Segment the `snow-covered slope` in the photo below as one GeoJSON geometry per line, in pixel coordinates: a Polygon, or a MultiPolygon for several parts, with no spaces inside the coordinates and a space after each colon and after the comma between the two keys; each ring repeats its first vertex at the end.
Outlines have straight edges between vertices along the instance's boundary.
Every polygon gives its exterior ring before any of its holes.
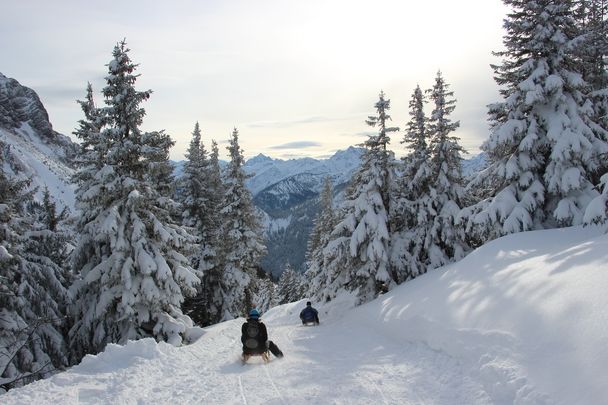
{"type": "Polygon", "coordinates": [[[485,168],[487,164],[487,153],[483,152],[479,154],[471,157],[471,158],[463,160],[462,164],[463,174],[466,177],[470,177],[485,168]]]}
{"type": "Polygon", "coordinates": [[[0,398],[0,402],[11,404],[103,403],[324,404],[603,404],[608,396],[605,378],[608,373],[608,297],[605,291],[608,280],[608,237],[595,228],[573,228],[517,234],[487,244],[460,262],[431,272],[401,286],[367,305],[352,309],[347,296],[321,307],[320,327],[302,327],[297,320],[303,302],[280,306],[263,315],[271,338],[285,352],[285,358],[263,365],[258,357],[243,367],[239,360],[241,319],[222,323],[206,329],[206,333],[193,345],[177,348],[150,340],[129,343],[125,347],[112,346],[97,356],[87,356],[81,364],[51,378],[11,391],[0,398]]]}
{"type": "Polygon", "coordinates": [[[54,131],[49,121],[48,114],[34,91],[19,84],[16,80],[7,78],[0,73],[0,141],[5,145],[2,151],[5,163],[5,171],[17,177],[31,179],[33,187],[37,187],[40,197],[46,185],[60,207],[66,206],[70,208],[74,207],[74,187],[69,181],[73,173],[72,160],[77,151],[77,146],[67,137],[54,131]]]}
{"type": "Polygon", "coordinates": [[[24,124],[21,128],[10,131],[0,128],[0,141],[9,147],[5,149],[6,171],[18,177],[31,179],[31,186],[38,189],[37,196],[41,197],[46,186],[51,194],[60,207],[68,206],[73,212],[74,202],[74,186],[69,180],[75,171],[65,158],[64,148],[42,142],[36,133],[28,124],[24,124]]]}

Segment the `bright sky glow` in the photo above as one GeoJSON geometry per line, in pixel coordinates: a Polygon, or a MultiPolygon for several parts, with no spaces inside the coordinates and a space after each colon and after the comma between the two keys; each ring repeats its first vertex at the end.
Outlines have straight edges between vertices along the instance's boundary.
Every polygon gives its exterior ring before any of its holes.
{"type": "MultiPolygon", "coordinates": [[[[223,145],[235,125],[239,130],[247,158],[260,153],[282,158],[306,156],[322,157],[362,141],[371,129],[364,123],[382,89],[392,101],[393,125],[403,127],[408,119],[408,102],[417,83],[424,89],[432,86],[436,73],[440,68],[458,100],[453,119],[462,121],[457,135],[468,152],[475,153],[487,137],[486,104],[500,100],[489,64],[498,62],[491,52],[502,48],[502,21],[507,11],[500,0],[428,0],[424,1],[384,0],[364,1],[342,0],[252,0],[121,1],[87,2],[79,1],[5,1],[1,3],[0,46],[3,55],[0,72],[37,91],[45,105],[56,130],[69,135],[83,116],[75,100],[84,98],[87,80],[93,84],[98,104],[102,104],[101,90],[114,44],[126,37],[133,61],[140,64],[137,89],[155,91],[145,106],[144,130],[165,129],[177,142],[171,158],[182,159],[196,121],[200,122],[206,146],[212,137],[223,145]]],[[[400,156],[403,152],[400,134],[393,136],[392,149],[400,156]]]]}

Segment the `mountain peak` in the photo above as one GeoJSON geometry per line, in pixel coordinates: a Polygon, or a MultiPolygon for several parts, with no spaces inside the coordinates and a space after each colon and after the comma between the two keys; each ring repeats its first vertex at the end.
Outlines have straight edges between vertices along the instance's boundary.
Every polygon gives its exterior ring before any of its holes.
{"type": "Polygon", "coordinates": [[[356,159],[358,160],[363,153],[364,149],[360,147],[349,146],[347,149],[341,150],[336,151],[329,159],[330,160],[340,159],[338,160],[346,159],[356,159]]]}
{"type": "Polygon", "coordinates": [[[10,130],[20,128],[23,124],[27,123],[41,136],[48,139],[55,139],[56,135],[49,120],[49,117],[47,112],[35,91],[27,87],[20,84],[17,80],[7,77],[0,73],[0,111],[2,111],[2,115],[0,115],[0,127],[10,130]]]}
{"type": "Polygon", "coordinates": [[[266,161],[271,161],[275,160],[261,153],[259,153],[259,154],[247,160],[247,163],[251,164],[255,163],[268,162],[266,161]]]}

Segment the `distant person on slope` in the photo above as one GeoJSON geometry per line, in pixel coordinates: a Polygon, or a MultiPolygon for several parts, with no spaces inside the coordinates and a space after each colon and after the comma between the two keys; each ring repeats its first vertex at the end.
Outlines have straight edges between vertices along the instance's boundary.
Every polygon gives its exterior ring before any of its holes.
{"type": "Polygon", "coordinates": [[[264,359],[264,361],[268,361],[268,350],[273,353],[274,356],[279,358],[283,357],[283,353],[272,341],[268,341],[268,336],[266,327],[264,323],[260,321],[260,314],[254,307],[250,312],[247,321],[242,326],[242,332],[241,341],[243,345],[243,361],[247,361],[252,355],[261,355],[264,359]]]}
{"type": "Polygon", "coordinates": [[[303,309],[300,314],[300,318],[302,322],[303,326],[310,323],[314,323],[315,325],[319,325],[319,321],[318,312],[315,308],[313,308],[311,303],[309,300],[306,304],[306,308],[303,309]]]}

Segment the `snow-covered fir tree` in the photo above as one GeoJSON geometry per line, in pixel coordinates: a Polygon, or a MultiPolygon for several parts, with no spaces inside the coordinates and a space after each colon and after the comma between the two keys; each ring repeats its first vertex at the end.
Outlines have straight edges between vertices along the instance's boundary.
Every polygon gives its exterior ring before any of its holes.
{"type": "Polygon", "coordinates": [[[101,168],[107,153],[108,145],[106,141],[101,138],[100,131],[104,124],[104,117],[100,108],[96,108],[92,86],[89,82],[87,85],[85,100],[79,102],[85,118],[78,121],[79,127],[72,133],[80,139],[80,153],[77,155],[75,164],[82,168],[86,168],[86,170],[80,170],[75,173],[73,180],[84,188],[86,184],[95,181],[93,177],[97,170],[101,168]]]}
{"type": "Polygon", "coordinates": [[[320,299],[332,299],[340,289],[345,289],[356,293],[359,303],[368,302],[394,281],[390,275],[389,262],[389,226],[388,222],[389,200],[389,188],[392,160],[392,153],[386,148],[390,140],[389,134],[399,129],[387,126],[389,119],[390,100],[385,99],[384,93],[380,93],[379,99],[375,106],[378,115],[368,117],[367,124],[378,129],[378,134],[370,136],[364,144],[365,151],[361,159],[361,165],[354,175],[349,186],[341,210],[341,219],[330,235],[330,240],[324,250],[324,259],[327,283],[317,295],[320,299]]]}
{"type": "Polygon", "coordinates": [[[184,214],[184,221],[186,225],[193,227],[199,241],[198,247],[193,258],[193,265],[201,272],[202,282],[198,285],[196,296],[186,299],[183,306],[184,310],[198,325],[205,326],[219,322],[222,315],[221,308],[222,304],[221,283],[223,268],[218,254],[220,247],[220,213],[223,191],[219,158],[219,150],[216,142],[212,140],[212,151],[208,159],[201,136],[200,126],[196,122],[190,146],[187,155],[187,161],[183,177],[184,189],[182,190],[184,203],[186,210],[184,214]]]}
{"type": "Polygon", "coordinates": [[[404,282],[426,272],[426,267],[428,263],[428,253],[430,242],[430,232],[436,211],[433,203],[435,193],[432,187],[435,175],[432,166],[427,130],[428,121],[424,111],[426,100],[422,91],[418,85],[412,95],[409,105],[410,120],[408,121],[402,142],[409,152],[402,158],[402,163],[394,183],[394,188],[392,192],[391,215],[392,230],[391,239],[391,259],[394,276],[398,283],[404,282]]]}
{"type": "MultiPolygon", "coordinates": [[[[608,0],[586,0],[576,2],[575,15],[582,38],[581,45],[576,48],[581,61],[583,72],[583,77],[588,84],[588,93],[593,102],[595,122],[599,123],[601,128],[595,130],[605,140],[607,134],[600,132],[608,127],[608,72],[607,68],[608,54],[608,22],[606,18],[608,14],[608,0]]],[[[599,223],[605,223],[608,218],[608,162],[605,156],[600,161],[601,167],[598,174],[602,177],[595,182],[601,194],[591,201],[587,207],[584,218],[584,224],[599,223]]]]}
{"type": "Polygon", "coordinates": [[[252,303],[254,290],[252,283],[252,278],[256,277],[256,271],[261,257],[265,252],[262,235],[262,230],[258,216],[253,205],[251,195],[245,184],[247,176],[243,168],[244,160],[238,139],[238,131],[236,127],[232,133],[228,148],[230,160],[224,174],[224,195],[220,212],[222,223],[221,227],[223,268],[221,283],[222,305],[221,320],[227,320],[246,314],[252,303]]]}
{"type": "Polygon", "coordinates": [[[442,266],[452,261],[461,259],[468,249],[462,227],[457,225],[457,218],[463,205],[462,200],[464,192],[462,170],[462,159],[461,154],[465,151],[459,144],[459,138],[451,134],[460,126],[459,121],[453,122],[450,117],[455,108],[455,99],[440,71],[438,71],[433,88],[427,91],[433,105],[433,109],[428,121],[428,133],[432,172],[432,178],[430,187],[432,200],[427,200],[430,205],[425,208],[431,213],[431,225],[426,236],[429,238],[427,250],[428,260],[427,267],[431,269],[442,266]]]}
{"type": "Polygon", "coordinates": [[[199,288],[200,295],[198,296],[204,304],[204,311],[196,317],[202,325],[217,323],[222,319],[223,313],[222,308],[223,304],[222,283],[222,278],[224,267],[220,254],[222,249],[221,218],[220,211],[224,193],[219,160],[219,150],[216,141],[212,140],[211,152],[206,172],[209,202],[209,210],[214,214],[208,217],[208,223],[205,236],[205,242],[203,260],[199,265],[199,269],[203,272],[203,280],[199,288]]]}
{"type": "Polygon", "coordinates": [[[5,145],[0,142],[0,369],[0,387],[7,389],[22,385],[39,378],[43,378],[68,365],[68,355],[63,333],[67,323],[65,314],[69,299],[67,288],[68,275],[66,269],[62,267],[66,251],[66,240],[57,229],[59,217],[47,192],[43,204],[25,204],[33,199],[33,190],[29,189],[27,181],[12,180],[5,172],[3,158],[5,145]]]}
{"type": "MultiPolygon", "coordinates": [[[[213,204],[212,194],[218,190],[211,190],[210,183],[210,164],[205,147],[202,141],[199,123],[196,121],[189,148],[186,154],[186,162],[182,179],[182,202],[184,209],[182,216],[184,225],[190,227],[198,240],[198,247],[192,258],[193,266],[199,270],[204,280],[204,271],[210,267],[209,260],[212,260],[216,230],[213,225],[218,214],[218,206],[213,204]]],[[[207,288],[204,281],[198,285],[196,295],[185,300],[182,306],[184,312],[190,316],[194,322],[200,325],[207,325],[211,323],[209,318],[207,298],[207,288]]]]}
{"type": "MultiPolygon", "coordinates": [[[[142,133],[140,127],[146,111],[139,105],[150,97],[151,91],[137,91],[134,87],[138,75],[133,74],[137,66],[129,59],[127,44],[123,41],[115,46],[106,77],[106,86],[103,90],[106,106],[99,110],[103,125],[93,137],[93,131],[76,131],[77,135],[86,137],[87,143],[83,145],[85,156],[94,156],[96,151],[102,151],[99,161],[90,160],[80,167],[76,204],[82,215],[78,224],[78,243],[73,254],[73,271],[77,278],[73,286],[75,301],[71,312],[76,322],[70,331],[70,342],[73,356],[77,359],[87,353],[98,353],[109,343],[124,343],[130,339],[152,337],[177,345],[187,339],[187,333],[193,322],[179,310],[185,294],[193,294],[195,285],[199,282],[184,253],[192,237],[172,220],[173,201],[157,188],[162,184],[161,179],[149,175],[157,165],[167,165],[166,158],[171,142],[163,133],[142,133]]],[[[95,122],[90,122],[90,128],[96,128],[95,122]]],[[[85,121],[89,120],[85,112],[85,121]]]]}
{"type": "Polygon", "coordinates": [[[297,301],[304,297],[304,291],[305,287],[303,274],[295,272],[288,262],[284,270],[279,279],[276,292],[277,300],[279,305],[297,301]]]}
{"type": "Polygon", "coordinates": [[[207,195],[208,191],[206,183],[206,172],[208,164],[207,152],[201,139],[201,130],[198,122],[196,121],[189,147],[186,154],[186,161],[182,178],[182,199],[184,224],[191,227],[195,228],[198,235],[203,239],[206,226],[207,216],[212,216],[208,209],[208,199],[207,195]]]}
{"type": "Polygon", "coordinates": [[[581,65],[576,59],[574,49],[579,42],[571,8],[572,1],[527,1],[503,0],[512,10],[505,21],[504,51],[495,53],[503,58],[502,63],[494,67],[496,82],[500,85],[503,101],[490,106],[491,136],[481,147],[488,155],[489,165],[468,187],[481,202],[463,211],[469,233],[476,235],[480,242],[511,233],[541,228],[575,225],[582,223],[585,207],[598,194],[593,188],[592,179],[601,167],[601,156],[608,150],[605,140],[599,136],[602,131],[600,123],[594,121],[593,100],[584,94],[588,85],[582,76],[581,65]]]}
{"type": "Polygon", "coordinates": [[[172,200],[176,193],[176,185],[174,173],[175,167],[173,163],[169,160],[170,149],[176,144],[165,131],[155,131],[142,133],[143,141],[149,147],[144,151],[143,155],[148,164],[145,180],[153,186],[164,199],[166,206],[175,223],[179,223],[181,215],[181,206],[172,200]]]}
{"type": "Polygon", "coordinates": [[[593,199],[586,208],[583,222],[585,225],[596,224],[602,224],[608,222],[608,172],[600,178],[600,189],[602,193],[593,199]]]}
{"type": "Polygon", "coordinates": [[[271,308],[278,305],[277,286],[272,280],[270,276],[260,277],[253,280],[255,284],[254,289],[253,300],[252,306],[254,306],[262,313],[267,312],[271,308]]]}
{"type": "MultiPolygon", "coordinates": [[[[574,3],[574,15],[578,31],[579,37],[574,48],[576,55],[580,61],[583,78],[587,84],[587,93],[593,104],[593,122],[600,124],[601,128],[592,128],[600,137],[607,138],[603,129],[608,128],[608,72],[607,68],[608,58],[608,0],[579,0],[574,3]]],[[[603,162],[603,168],[607,167],[608,163],[603,162]]]]}
{"type": "Polygon", "coordinates": [[[308,290],[309,294],[313,295],[323,287],[327,283],[326,279],[327,275],[325,271],[323,250],[327,244],[331,233],[337,223],[337,220],[333,203],[333,185],[330,177],[325,177],[323,188],[319,196],[320,210],[314,221],[314,226],[309,236],[306,257],[306,265],[307,269],[305,275],[308,285],[308,290]]]}

